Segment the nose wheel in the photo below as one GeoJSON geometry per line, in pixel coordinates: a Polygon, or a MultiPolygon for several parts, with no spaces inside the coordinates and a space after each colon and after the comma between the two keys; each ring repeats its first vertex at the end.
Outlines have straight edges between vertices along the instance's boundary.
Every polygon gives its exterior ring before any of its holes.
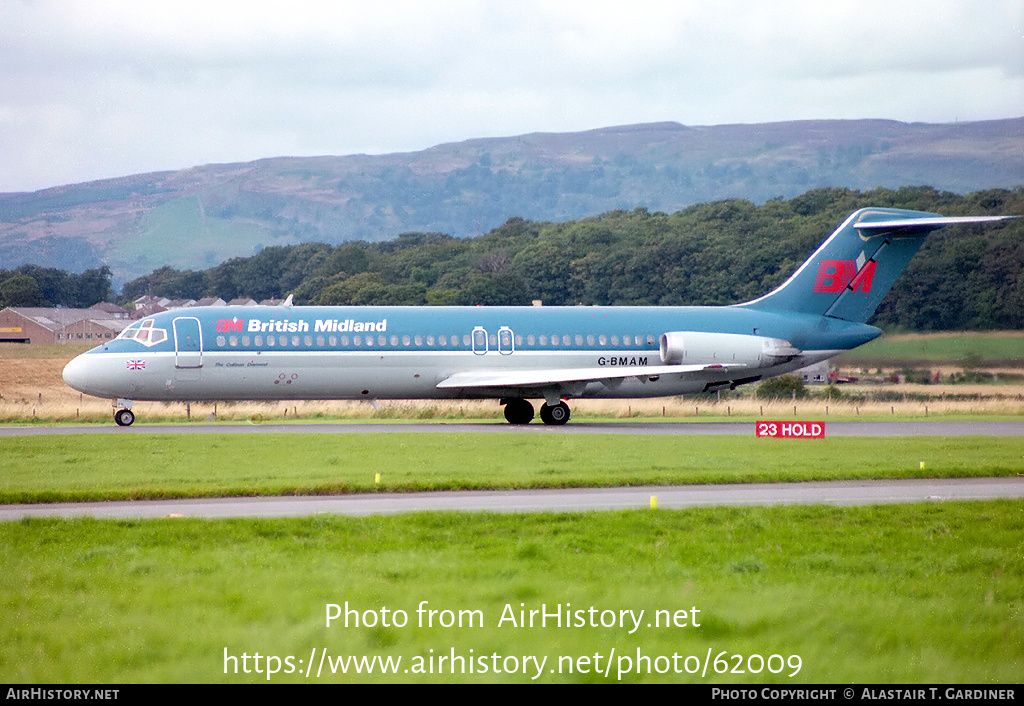
{"type": "Polygon", "coordinates": [[[564,425],[569,421],[570,415],[570,409],[564,400],[555,405],[550,405],[546,403],[541,406],[540,413],[541,420],[548,425],[564,425]]]}
{"type": "Polygon", "coordinates": [[[114,419],[117,424],[124,427],[131,426],[135,420],[135,414],[129,409],[117,409],[114,414],[114,419]]]}

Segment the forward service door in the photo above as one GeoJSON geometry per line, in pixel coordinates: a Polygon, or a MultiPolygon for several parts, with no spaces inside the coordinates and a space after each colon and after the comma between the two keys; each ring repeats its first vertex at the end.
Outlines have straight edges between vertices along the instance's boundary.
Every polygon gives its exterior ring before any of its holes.
{"type": "Polygon", "coordinates": [[[173,329],[175,341],[175,368],[202,368],[202,337],[200,323],[196,317],[180,317],[173,320],[173,329]]]}

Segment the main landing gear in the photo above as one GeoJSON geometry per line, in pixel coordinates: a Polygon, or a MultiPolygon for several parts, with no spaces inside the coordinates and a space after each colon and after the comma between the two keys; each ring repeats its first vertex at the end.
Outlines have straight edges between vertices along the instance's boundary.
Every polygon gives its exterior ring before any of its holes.
{"type": "MultiPolygon", "coordinates": [[[[504,416],[509,423],[515,425],[522,425],[529,424],[534,418],[534,407],[529,401],[522,399],[501,400],[505,407],[504,416]]],[[[559,401],[556,405],[542,404],[540,411],[541,420],[548,425],[564,425],[570,419],[570,409],[564,401],[559,401]]]]}

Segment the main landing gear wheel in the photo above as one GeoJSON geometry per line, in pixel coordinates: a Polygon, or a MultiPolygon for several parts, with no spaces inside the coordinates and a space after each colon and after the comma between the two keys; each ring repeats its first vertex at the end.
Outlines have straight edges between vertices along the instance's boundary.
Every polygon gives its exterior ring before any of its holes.
{"type": "Polygon", "coordinates": [[[135,420],[135,415],[130,409],[118,409],[114,414],[114,419],[117,424],[124,427],[131,426],[135,420]]]}
{"type": "Polygon", "coordinates": [[[505,405],[504,416],[509,423],[515,425],[522,425],[529,424],[534,417],[534,409],[532,405],[529,401],[521,399],[509,400],[505,405]]]}
{"type": "Polygon", "coordinates": [[[540,410],[540,416],[543,422],[548,425],[564,425],[570,419],[570,409],[564,401],[552,406],[547,404],[543,404],[540,410]]]}

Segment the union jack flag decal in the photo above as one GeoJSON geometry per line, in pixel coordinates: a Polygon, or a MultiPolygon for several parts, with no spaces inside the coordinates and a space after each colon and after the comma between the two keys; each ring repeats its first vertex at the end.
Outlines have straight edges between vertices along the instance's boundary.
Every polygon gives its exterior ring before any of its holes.
{"type": "Polygon", "coordinates": [[[145,360],[127,360],[127,369],[132,370],[136,370],[145,369],[145,360]]]}

